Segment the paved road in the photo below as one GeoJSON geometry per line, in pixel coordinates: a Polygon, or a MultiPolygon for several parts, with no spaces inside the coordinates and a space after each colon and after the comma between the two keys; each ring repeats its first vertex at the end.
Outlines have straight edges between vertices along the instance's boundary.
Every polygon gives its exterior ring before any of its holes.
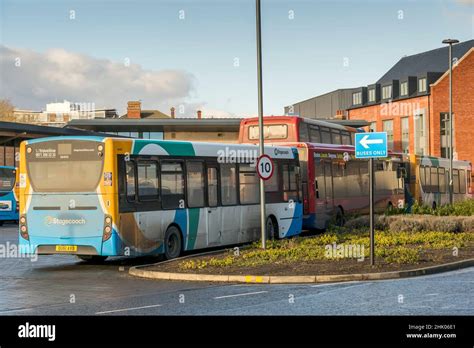
{"type": "MultiPolygon", "coordinates": [[[[145,280],[129,276],[127,272],[130,266],[141,263],[149,263],[150,259],[137,259],[133,260],[115,259],[102,265],[88,265],[71,256],[54,255],[40,257],[36,262],[23,258],[0,258],[0,315],[73,315],[77,314],[94,315],[261,315],[290,314],[309,315],[461,315],[474,315],[474,268],[467,269],[441,274],[410,279],[313,285],[235,285],[145,280]]],[[[16,226],[5,226],[0,229],[0,244],[17,243],[16,226]]]]}

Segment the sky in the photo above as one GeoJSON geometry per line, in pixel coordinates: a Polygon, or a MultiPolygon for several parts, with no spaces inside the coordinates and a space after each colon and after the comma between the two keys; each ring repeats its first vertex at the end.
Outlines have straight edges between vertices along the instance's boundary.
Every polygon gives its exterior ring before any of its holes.
{"type": "MultiPolygon", "coordinates": [[[[0,0],[0,99],[7,98],[19,109],[45,109],[45,103],[66,100],[125,111],[128,100],[141,100],[143,109],[159,109],[168,114],[171,106],[177,107],[178,117],[193,117],[199,108],[205,117],[247,117],[257,115],[257,88],[255,22],[255,0],[249,0],[80,0],[0,0]]],[[[443,39],[450,37],[465,41],[474,38],[474,0],[326,0],[262,0],[262,36],[264,115],[282,115],[285,106],[340,88],[363,86],[373,83],[402,57],[441,47],[443,39]]]]}

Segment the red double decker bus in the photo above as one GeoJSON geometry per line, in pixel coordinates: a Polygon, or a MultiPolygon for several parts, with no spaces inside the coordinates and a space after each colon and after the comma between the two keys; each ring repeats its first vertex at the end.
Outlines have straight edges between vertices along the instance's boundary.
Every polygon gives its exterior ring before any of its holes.
{"type": "MultiPolygon", "coordinates": [[[[303,118],[295,116],[266,116],[264,119],[264,136],[265,142],[277,143],[286,142],[303,142],[320,143],[342,145],[354,145],[354,133],[359,131],[355,128],[341,125],[325,121],[303,118]]],[[[246,118],[241,121],[239,133],[239,143],[258,143],[259,139],[259,135],[258,118],[246,118]]]]}

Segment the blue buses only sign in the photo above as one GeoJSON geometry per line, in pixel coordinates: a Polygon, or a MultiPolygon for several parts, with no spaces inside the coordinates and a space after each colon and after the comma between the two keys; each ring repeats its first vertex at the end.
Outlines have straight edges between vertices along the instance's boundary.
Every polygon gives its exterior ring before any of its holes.
{"type": "Polygon", "coordinates": [[[387,132],[372,132],[370,133],[355,133],[355,158],[370,158],[387,157],[387,132]]]}

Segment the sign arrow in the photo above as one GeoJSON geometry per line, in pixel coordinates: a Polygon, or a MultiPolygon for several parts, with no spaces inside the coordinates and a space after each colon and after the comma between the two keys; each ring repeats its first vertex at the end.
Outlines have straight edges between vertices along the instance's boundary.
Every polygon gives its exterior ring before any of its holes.
{"type": "Polygon", "coordinates": [[[368,149],[370,144],[382,144],[383,142],[383,140],[381,139],[373,139],[369,140],[369,135],[365,135],[360,141],[360,144],[366,149],[368,149]]]}

